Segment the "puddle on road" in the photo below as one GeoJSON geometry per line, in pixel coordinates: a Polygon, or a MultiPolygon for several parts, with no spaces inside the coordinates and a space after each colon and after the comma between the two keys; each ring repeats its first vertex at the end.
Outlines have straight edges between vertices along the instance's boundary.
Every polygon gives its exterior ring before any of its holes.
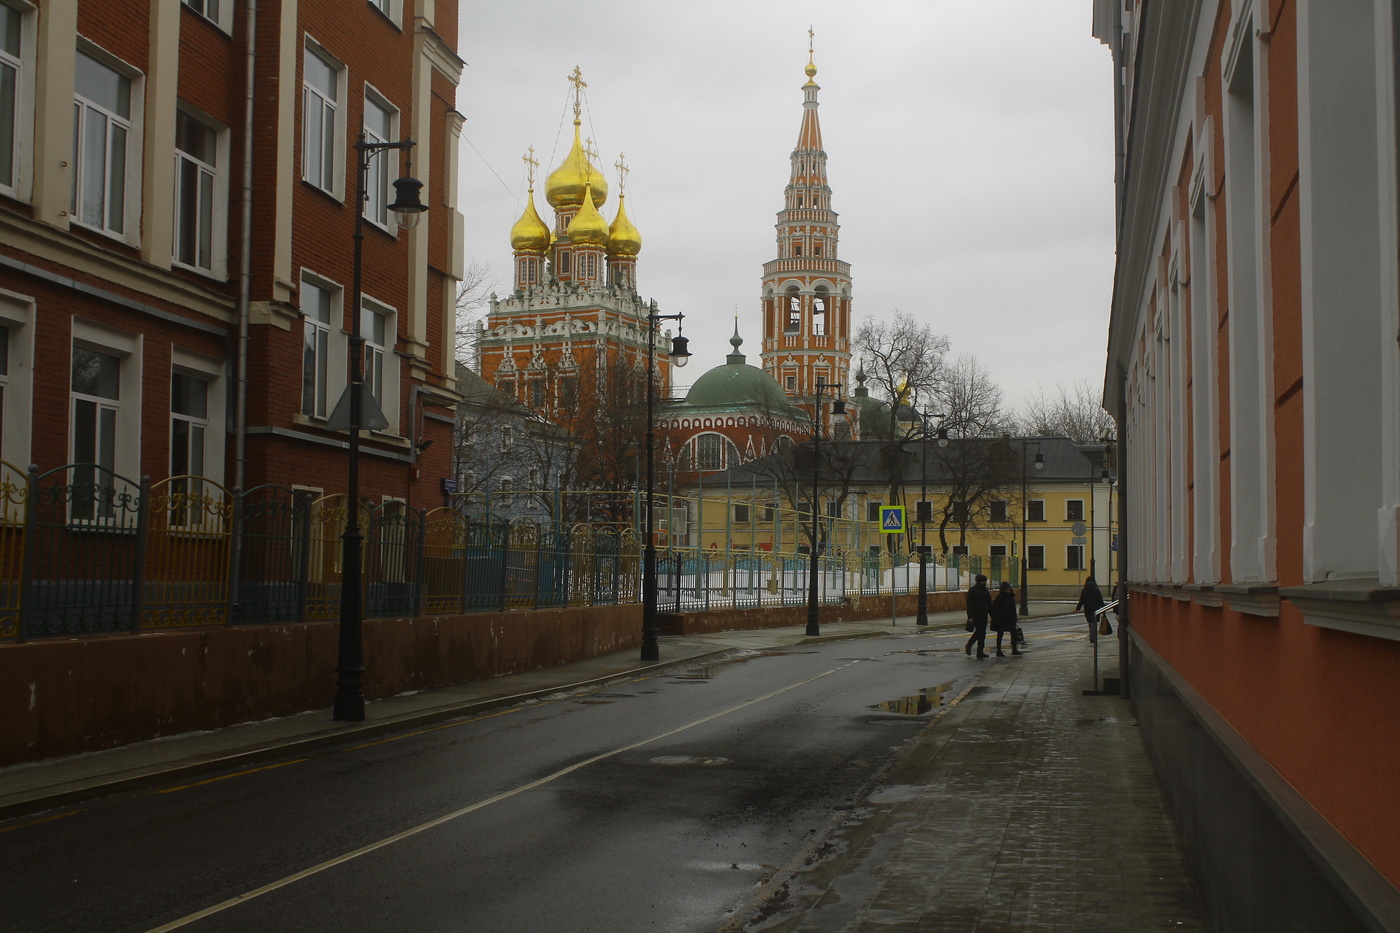
{"type": "Polygon", "coordinates": [[[707,663],[699,667],[689,669],[681,673],[670,675],[670,679],[674,681],[690,682],[707,681],[727,667],[758,658],[787,656],[791,654],[808,654],[813,652],[759,651],[751,651],[707,663]]]}
{"type": "Polygon", "coordinates": [[[906,715],[918,715],[929,712],[944,705],[946,694],[954,687],[956,682],[949,682],[934,687],[924,688],[912,695],[879,703],[871,708],[906,715]]]}
{"type": "Polygon", "coordinates": [[[696,756],[677,755],[673,756],[661,756],[650,759],[651,763],[670,766],[714,766],[728,764],[730,759],[717,756],[696,756]]]}

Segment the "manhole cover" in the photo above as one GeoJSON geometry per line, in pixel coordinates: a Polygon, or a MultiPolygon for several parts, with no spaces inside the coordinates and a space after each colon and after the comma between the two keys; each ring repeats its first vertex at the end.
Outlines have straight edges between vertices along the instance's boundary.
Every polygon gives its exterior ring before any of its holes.
{"type": "Polygon", "coordinates": [[[651,763],[672,766],[710,766],[721,765],[729,763],[730,759],[714,756],[659,756],[651,759],[651,763]]]}

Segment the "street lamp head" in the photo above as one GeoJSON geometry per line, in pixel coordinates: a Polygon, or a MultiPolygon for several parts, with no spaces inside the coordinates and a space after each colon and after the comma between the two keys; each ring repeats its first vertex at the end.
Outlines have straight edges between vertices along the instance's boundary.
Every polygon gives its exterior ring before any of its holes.
{"type": "Polygon", "coordinates": [[[422,204],[419,193],[423,186],[422,182],[410,176],[404,176],[394,181],[395,199],[387,208],[397,216],[399,226],[406,230],[413,229],[417,224],[420,214],[426,211],[427,207],[422,204]]]}
{"type": "Polygon", "coordinates": [[[1043,453],[1038,451],[1034,460],[1034,466],[1036,470],[1043,470],[1045,463],[1043,453]]]}
{"type": "Polygon", "coordinates": [[[945,448],[948,446],[949,442],[948,432],[946,428],[939,428],[937,432],[937,443],[940,448],[945,448]]]}
{"type": "Polygon", "coordinates": [[[678,334],[673,338],[670,359],[672,366],[679,368],[683,368],[688,362],[692,354],[688,351],[688,338],[678,334]]]}
{"type": "Polygon", "coordinates": [[[837,399],[832,402],[831,414],[834,416],[847,414],[846,404],[843,399],[837,399]]]}

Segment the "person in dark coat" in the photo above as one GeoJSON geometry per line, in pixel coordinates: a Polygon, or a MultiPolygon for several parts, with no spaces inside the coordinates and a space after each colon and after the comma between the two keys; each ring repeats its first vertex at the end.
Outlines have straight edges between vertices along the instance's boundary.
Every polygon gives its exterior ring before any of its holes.
{"type": "Polygon", "coordinates": [[[992,605],[992,598],[987,586],[988,577],[980,574],[976,576],[974,586],[967,592],[966,603],[968,620],[973,624],[973,633],[965,645],[965,654],[971,655],[971,650],[974,642],[977,646],[977,659],[985,659],[989,657],[985,652],[985,642],[988,620],[992,605]]]}
{"type": "Polygon", "coordinates": [[[1002,644],[1003,635],[1009,636],[1010,646],[1012,655],[1022,654],[1017,648],[1015,634],[1017,623],[1017,600],[1010,583],[1002,580],[998,593],[993,600],[990,614],[992,627],[996,634],[996,657],[1003,657],[1002,644]]]}
{"type": "Polygon", "coordinates": [[[1092,644],[1097,642],[1096,614],[1105,604],[1104,598],[1094,578],[1090,576],[1086,578],[1075,611],[1082,609],[1088,624],[1090,640],[1092,644]]]}

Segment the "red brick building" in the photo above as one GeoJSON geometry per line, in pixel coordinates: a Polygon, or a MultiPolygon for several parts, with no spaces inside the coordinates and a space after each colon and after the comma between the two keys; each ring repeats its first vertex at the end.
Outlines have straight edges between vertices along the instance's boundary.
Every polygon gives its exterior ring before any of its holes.
{"type": "Polygon", "coordinates": [[[18,468],[91,462],[129,479],[197,473],[229,486],[280,483],[332,494],[346,489],[346,437],[327,422],[347,382],[356,186],[356,139],[417,142],[404,159],[394,150],[371,159],[364,224],[362,325],[367,379],[389,424],[363,436],[361,494],[367,500],[401,499],[424,505],[441,502],[438,477],[449,477],[455,282],[460,277],[463,227],[456,200],[457,3],[450,0],[264,0],[256,5],[221,0],[0,0],[0,114],[12,115],[0,132],[0,455],[18,468]],[[429,210],[412,230],[399,229],[386,208],[410,160],[429,210]]]}

